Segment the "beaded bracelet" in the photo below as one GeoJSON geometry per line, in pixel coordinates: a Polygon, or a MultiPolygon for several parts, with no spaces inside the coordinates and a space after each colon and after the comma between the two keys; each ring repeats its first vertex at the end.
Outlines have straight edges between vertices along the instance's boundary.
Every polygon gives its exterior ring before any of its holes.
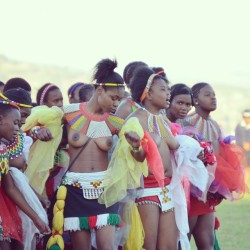
{"type": "Polygon", "coordinates": [[[131,146],[132,148],[132,152],[137,153],[142,151],[142,147],[141,146],[137,147],[131,146]]]}
{"type": "Polygon", "coordinates": [[[37,134],[40,129],[44,127],[41,126],[34,126],[30,131],[29,133],[31,137],[32,136],[33,139],[37,139],[37,134]]]}

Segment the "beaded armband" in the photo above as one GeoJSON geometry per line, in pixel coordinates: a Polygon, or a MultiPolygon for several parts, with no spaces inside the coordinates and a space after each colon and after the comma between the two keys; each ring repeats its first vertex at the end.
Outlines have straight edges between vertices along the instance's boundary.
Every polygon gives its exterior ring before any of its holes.
{"type": "Polygon", "coordinates": [[[6,174],[7,173],[8,173],[9,168],[8,153],[6,147],[2,145],[0,145],[0,182],[1,180],[2,175],[6,174]]]}
{"type": "Polygon", "coordinates": [[[141,146],[137,147],[135,147],[131,146],[131,150],[133,153],[137,153],[142,151],[142,147],[141,146]]]}
{"type": "Polygon", "coordinates": [[[30,128],[29,135],[30,136],[34,139],[36,140],[37,138],[37,134],[40,129],[44,127],[42,126],[37,126],[33,127],[31,130],[30,128]]]}

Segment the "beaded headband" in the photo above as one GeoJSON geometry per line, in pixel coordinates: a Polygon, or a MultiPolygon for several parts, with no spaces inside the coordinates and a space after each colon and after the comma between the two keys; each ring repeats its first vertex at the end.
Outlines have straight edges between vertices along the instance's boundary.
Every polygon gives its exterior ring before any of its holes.
{"type": "Polygon", "coordinates": [[[50,88],[56,85],[52,84],[49,84],[43,91],[41,95],[40,101],[40,105],[43,105],[44,104],[44,100],[45,96],[50,88]]]}
{"type": "Polygon", "coordinates": [[[0,103],[3,104],[9,105],[19,110],[19,108],[18,103],[14,102],[15,101],[10,100],[1,93],[0,94],[0,103]]]}
{"type": "MultiPolygon", "coordinates": [[[[34,106],[31,105],[19,103],[12,101],[10,102],[13,102],[19,107],[32,108],[34,106]]],[[[1,93],[0,94],[0,98],[1,98],[6,101],[10,101],[8,98],[1,93]]]]}
{"type": "Polygon", "coordinates": [[[155,73],[158,75],[159,75],[165,72],[163,71],[165,70],[162,70],[155,73]]]}
{"type": "Polygon", "coordinates": [[[124,87],[127,85],[124,83],[120,84],[122,83],[95,83],[94,85],[102,86],[113,87],[120,87],[118,86],[124,87]]]}
{"type": "Polygon", "coordinates": [[[150,75],[145,88],[140,98],[140,102],[141,102],[145,99],[146,95],[147,94],[149,90],[152,85],[154,77],[158,75],[159,74],[154,74],[156,73],[150,75]]]}
{"type": "Polygon", "coordinates": [[[69,92],[69,98],[73,97],[72,96],[72,95],[76,89],[80,86],[84,86],[86,84],[79,82],[75,84],[71,87],[71,88],[69,92]]]}

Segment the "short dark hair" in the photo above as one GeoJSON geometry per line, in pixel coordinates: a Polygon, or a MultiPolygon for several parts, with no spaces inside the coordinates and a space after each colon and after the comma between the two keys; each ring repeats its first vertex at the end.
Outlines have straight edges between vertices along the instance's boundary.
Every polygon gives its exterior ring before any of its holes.
{"type": "MultiPolygon", "coordinates": [[[[147,84],[147,82],[150,76],[151,75],[155,73],[152,69],[146,66],[140,66],[135,70],[134,75],[131,81],[130,87],[132,96],[132,98],[135,102],[140,103],[140,98],[147,84]]],[[[165,78],[160,75],[156,75],[153,80],[157,79],[161,79],[167,82],[165,78]]]]}
{"type": "Polygon", "coordinates": [[[54,85],[52,86],[51,86],[47,92],[45,94],[43,100],[45,102],[47,102],[47,100],[49,92],[50,92],[54,90],[55,90],[60,88],[55,85],[50,83],[47,83],[43,85],[38,91],[36,97],[36,101],[39,106],[40,104],[40,103],[43,91],[50,85],[54,85]]]}
{"type": "Polygon", "coordinates": [[[85,84],[79,91],[79,98],[81,102],[86,102],[87,100],[88,95],[93,91],[95,90],[94,86],[90,84],[85,84]]]}
{"type": "Polygon", "coordinates": [[[84,86],[85,84],[82,82],[78,82],[74,84],[69,88],[67,93],[69,97],[75,98],[74,97],[74,93],[76,89],[80,86],[84,86]]]}
{"type": "Polygon", "coordinates": [[[192,103],[193,106],[193,99],[192,90],[186,85],[182,83],[179,83],[177,84],[172,85],[170,90],[171,94],[170,99],[170,103],[172,102],[175,96],[184,94],[185,95],[190,95],[192,103]]]}
{"type": "Polygon", "coordinates": [[[209,86],[209,84],[205,82],[199,82],[192,86],[191,90],[192,90],[193,97],[196,98],[197,98],[199,93],[201,89],[207,86],[209,86]]]}
{"type": "Polygon", "coordinates": [[[21,88],[29,92],[30,90],[31,92],[31,87],[29,83],[24,79],[23,78],[15,77],[16,78],[12,78],[7,81],[4,87],[4,92],[10,89],[21,88]]]}
{"type": "Polygon", "coordinates": [[[0,82],[0,86],[5,86],[5,85],[1,80],[0,82]]]}
{"type": "Polygon", "coordinates": [[[30,96],[28,92],[21,88],[16,88],[18,89],[10,89],[4,92],[4,95],[9,99],[15,102],[23,104],[32,105],[32,101],[30,96]]]}
{"type": "Polygon", "coordinates": [[[147,64],[141,61],[133,61],[126,65],[125,69],[124,67],[123,76],[124,82],[128,85],[133,76],[133,74],[136,68],[140,66],[147,66],[147,64]]]}

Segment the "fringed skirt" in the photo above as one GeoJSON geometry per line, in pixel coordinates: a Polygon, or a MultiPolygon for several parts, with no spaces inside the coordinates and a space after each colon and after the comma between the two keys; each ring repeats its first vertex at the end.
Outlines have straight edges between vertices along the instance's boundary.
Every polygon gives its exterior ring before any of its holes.
{"type": "Polygon", "coordinates": [[[105,170],[104,172],[90,173],[78,173],[68,172],[64,178],[63,183],[67,188],[67,194],[65,202],[64,215],[64,231],[72,231],[85,230],[98,229],[104,226],[110,225],[119,227],[121,224],[120,215],[119,217],[118,212],[119,204],[115,204],[107,208],[102,204],[98,204],[98,199],[103,191],[103,178],[106,172],[105,170]]]}

